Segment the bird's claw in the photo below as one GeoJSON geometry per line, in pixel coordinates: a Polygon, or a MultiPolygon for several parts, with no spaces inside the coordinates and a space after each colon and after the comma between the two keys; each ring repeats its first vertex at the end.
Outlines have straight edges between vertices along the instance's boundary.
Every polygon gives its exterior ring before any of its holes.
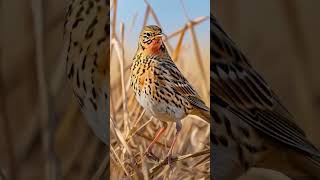
{"type": "Polygon", "coordinates": [[[173,162],[176,158],[177,157],[173,157],[171,154],[167,156],[164,161],[166,161],[169,166],[171,166],[173,162]]]}
{"type": "Polygon", "coordinates": [[[153,151],[146,151],[144,154],[144,156],[148,158],[148,159],[152,159],[153,160],[159,162],[160,159],[153,153],[151,152],[153,151]]]}

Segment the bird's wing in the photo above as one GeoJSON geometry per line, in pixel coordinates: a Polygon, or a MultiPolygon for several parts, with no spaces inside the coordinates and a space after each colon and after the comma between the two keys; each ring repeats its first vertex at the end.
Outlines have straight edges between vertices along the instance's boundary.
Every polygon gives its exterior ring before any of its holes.
{"type": "Polygon", "coordinates": [[[194,107],[201,109],[205,111],[209,111],[209,109],[201,99],[197,92],[194,89],[188,81],[183,75],[171,59],[161,61],[159,65],[162,72],[159,72],[164,75],[164,79],[162,79],[167,81],[170,87],[174,92],[174,93],[183,97],[194,107]]]}
{"type": "Polygon", "coordinates": [[[211,102],[213,103],[212,107],[214,111],[214,103],[217,103],[225,107],[238,116],[242,120],[249,124],[264,134],[271,137],[279,142],[279,141],[296,149],[313,154],[313,155],[318,154],[318,152],[311,143],[307,140],[303,131],[295,124],[290,120],[293,118],[284,106],[280,102],[268,85],[252,67],[248,62],[246,58],[227,34],[223,30],[216,20],[215,17],[211,16],[211,70],[210,74],[211,92],[211,102]]]}
{"type": "Polygon", "coordinates": [[[109,102],[108,98],[109,92],[109,67],[108,42],[109,30],[108,26],[109,22],[109,6],[107,2],[102,0],[94,1],[96,0],[85,1],[75,0],[70,3],[66,14],[66,18],[64,26],[64,33],[65,45],[64,50],[66,62],[66,71],[69,82],[85,116],[96,135],[102,139],[106,143],[108,143],[109,107],[109,102]]]}

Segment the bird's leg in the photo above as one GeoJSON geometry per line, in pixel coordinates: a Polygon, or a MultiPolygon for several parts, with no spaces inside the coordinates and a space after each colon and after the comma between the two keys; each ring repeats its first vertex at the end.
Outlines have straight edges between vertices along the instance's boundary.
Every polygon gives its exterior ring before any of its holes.
{"type": "Polygon", "coordinates": [[[177,138],[181,130],[182,126],[180,121],[177,121],[176,124],[176,132],[175,134],[169,150],[166,160],[167,160],[169,165],[171,164],[172,157],[172,153],[174,146],[176,143],[177,138]]]}
{"type": "Polygon", "coordinates": [[[146,150],[144,154],[145,157],[146,155],[154,160],[159,161],[159,158],[152,153],[152,149],[153,145],[157,142],[163,133],[166,129],[167,127],[167,123],[164,123],[164,127],[161,127],[157,133],[155,137],[149,145],[146,150]]]}

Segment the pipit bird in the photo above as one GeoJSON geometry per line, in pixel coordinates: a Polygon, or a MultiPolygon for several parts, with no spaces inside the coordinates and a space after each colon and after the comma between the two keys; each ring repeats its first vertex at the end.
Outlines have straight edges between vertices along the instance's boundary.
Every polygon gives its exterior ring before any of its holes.
{"type": "Polygon", "coordinates": [[[307,139],[304,132],[292,121],[293,117],[281,103],[279,99],[262,78],[252,67],[249,63],[247,59],[218,23],[215,17],[211,16],[211,72],[210,77],[211,89],[210,93],[211,101],[211,114],[213,121],[211,133],[212,149],[214,159],[212,163],[214,179],[221,180],[234,180],[245,172],[251,167],[258,167],[272,169],[279,171],[294,179],[320,179],[320,154],[318,149],[311,143],[307,139]]]}
{"type": "Polygon", "coordinates": [[[72,86],[73,92],[79,103],[82,111],[91,127],[95,133],[104,143],[108,144],[109,140],[108,128],[109,126],[109,57],[109,44],[108,40],[109,32],[109,6],[106,0],[86,0],[88,1],[79,0],[71,1],[67,11],[65,24],[64,25],[64,38],[66,42],[64,49],[65,50],[66,68],[67,77],[72,86]]]}
{"type": "MultiPolygon", "coordinates": [[[[147,112],[158,120],[165,122],[176,122],[176,132],[170,147],[167,158],[169,164],[172,157],[172,151],[181,128],[181,120],[188,115],[195,115],[200,117],[208,122],[210,121],[210,116],[209,109],[201,99],[198,94],[176,66],[168,53],[164,43],[162,39],[163,35],[161,28],[155,25],[145,26],[139,36],[138,48],[133,60],[130,77],[130,83],[136,98],[139,103],[147,112]]],[[[145,154],[153,158],[157,158],[152,152],[152,148],[154,144],[160,137],[166,129],[166,126],[160,129],[153,140],[147,148],[145,154]]]]}

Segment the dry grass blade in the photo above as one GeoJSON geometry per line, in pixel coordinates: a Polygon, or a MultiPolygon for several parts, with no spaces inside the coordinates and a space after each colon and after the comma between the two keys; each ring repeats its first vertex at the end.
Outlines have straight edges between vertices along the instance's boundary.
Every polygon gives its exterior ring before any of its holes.
{"type": "Polygon", "coordinates": [[[136,12],[133,16],[129,30],[129,32],[133,32],[132,31],[136,23],[137,17],[138,17],[138,13],[136,12]]]}
{"type": "MultiPolygon", "coordinates": [[[[149,13],[152,15],[156,23],[160,28],[161,26],[160,22],[157,16],[151,6],[148,2],[149,1],[145,0],[144,1],[147,6],[147,11],[149,12],[147,15],[147,12],[145,17],[148,17],[149,13]]],[[[145,23],[143,24],[145,27],[146,23],[146,21],[144,21],[145,23]]]]}
{"type": "Polygon", "coordinates": [[[112,31],[111,38],[113,38],[117,35],[115,34],[116,32],[116,27],[117,11],[117,0],[113,0],[112,2],[114,3],[112,4],[113,10],[113,17],[111,23],[111,29],[112,31]]]}
{"type": "Polygon", "coordinates": [[[127,137],[126,136],[126,141],[128,141],[137,131],[137,124],[139,123],[143,116],[145,112],[145,110],[143,110],[143,111],[137,119],[133,126],[130,130],[127,137]]]}
{"type": "MultiPolygon", "coordinates": [[[[138,126],[137,125],[140,121],[141,119],[142,121],[142,118],[146,111],[145,110],[144,108],[140,114],[140,116],[139,116],[134,124],[134,126],[138,126]]],[[[139,106],[136,107],[139,108],[139,106]]]]}
{"type": "Polygon", "coordinates": [[[110,118],[110,123],[111,121],[112,128],[114,131],[118,139],[123,146],[129,154],[131,156],[133,155],[128,145],[125,140],[125,139],[122,134],[121,132],[116,126],[112,118],[110,118]]]}
{"type": "Polygon", "coordinates": [[[127,140],[131,140],[129,139],[131,138],[138,132],[151,122],[153,118],[151,117],[148,121],[141,126],[139,127],[141,128],[136,129],[138,130],[133,131],[131,135],[129,136],[128,136],[127,140]]]}
{"type": "MultiPolygon", "coordinates": [[[[195,26],[202,23],[203,22],[209,18],[206,16],[202,16],[204,17],[200,17],[196,18],[193,20],[188,23],[190,23],[194,26],[195,26]]],[[[188,27],[186,23],[186,26],[183,27],[179,29],[167,36],[167,38],[168,40],[173,38],[174,37],[178,35],[185,29],[188,27]]]]}
{"type": "Polygon", "coordinates": [[[143,23],[143,25],[144,27],[147,23],[150,11],[150,6],[147,6],[147,8],[145,12],[143,23]]]}
{"type": "Polygon", "coordinates": [[[40,117],[42,128],[42,137],[43,149],[46,157],[46,179],[56,179],[58,175],[57,172],[57,165],[55,161],[55,157],[53,147],[53,128],[52,130],[53,124],[52,125],[53,119],[52,115],[49,110],[51,106],[50,105],[49,96],[45,77],[44,64],[43,65],[44,59],[44,23],[43,16],[44,12],[43,3],[41,0],[32,0],[32,10],[34,22],[35,30],[36,52],[36,58],[38,82],[39,95],[41,111],[40,112],[40,117]]]}
{"type": "Polygon", "coordinates": [[[112,43],[114,46],[117,53],[120,66],[121,83],[122,91],[123,110],[124,116],[124,120],[127,125],[126,128],[126,132],[128,132],[130,128],[129,115],[127,107],[127,98],[125,88],[124,71],[124,60],[123,47],[122,49],[120,44],[115,38],[112,41],[112,43]]]}
{"type": "Polygon", "coordinates": [[[172,56],[172,58],[175,62],[176,61],[178,60],[181,49],[182,44],[183,40],[186,30],[186,28],[185,28],[180,32],[180,36],[175,50],[172,56]]]}
{"type": "Polygon", "coordinates": [[[161,26],[161,24],[156,14],[149,3],[148,4],[147,0],[144,0],[145,4],[146,3],[150,10],[150,13],[154,19],[156,23],[160,28],[161,26]]]}
{"type": "MultiPolygon", "coordinates": [[[[170,179],[168,177],[170,173],[170,166],[165,166],[161,169],[163,170],[159,172],[155,178],[156,179],[170,179]]],[[[152,178],[152,175],[151,176],[152,178]]]]}
{"type": "Polygon", "coordinates": [[[200,165],[203,165],[203,162],[211,160],[210,159],[210,153],[209,155],[205,157],[193,165],[192,167],[196,167],[200,165]]]}
{"type": "Polygon", "coordinates": [[[114,107],[114,101],[112,95],[110,98],[110,103],[109,101],[110,105],[110,118],[114,118],[112,119],[117,120],[117,116],[116,111],[114,107]]]}
{"type": "Polygon", "coordinates": [[[124,172],[125,172],[126,176],[129,176],[129,174],[124,166],[124,165],[121,161],[121,160],[117,154],[112,146],[110,146],[111,153],[112,153],[120,165],[124,172]]]}
{"type": "Polygon", "coordinates": [[[184,14],[184,15],[189,22],[190,20],[190,19],[188,15],[187,10],[184,3],[183,4],[183,0],[180,0],[180,3],[182,7],[184,14]]]}
{"type": "MultiPolygon", "coordinates": [[[[121,99],[117,101],[115,107],[115,111],[118,112],[122,105],[123,108],[123,103],[121,99]]],[[[125,92],[127,93],[130,86],[130,82],[127,82],[126,86],[125,87],[125,92]]],[[[127,101],[130,102],[130,99],[127,101]]],[[[131,97],[133,96],[129,97],[129,98],[133,98],[131,97]]]]}
{"type": "Polygon", "coordinates": [[[201,55],[201,53],[197,37],[196,36],[195,30],[194,29],[194,25],[192,23],[188,23],[188,27],[190,28],[192,40],[193,40],[193,45],[197,61],[201,71],[203,81],[203,85],[207,86],[206,87],[206,89],[209,89],[209,87],[206,80],[206,72],[201,55]]]}
{"type": "MultiPolygon", "coordinates": [[[[121,21],[120,26],[120,33],[121,37],[120,35],[121,39],[120,40],[121,44],[121,48],[124,49],[125,45],[124,47],[124,40],[125,42],[124,38],[125,26],[121,21]]],[[[122,51],[123,55],[124,58],[124,52],[126,51],[122,51]]]]}
{"type": "MultiPolygon", "coordinates": [[[[189,158],[193,158],[208,154],[210,154],[210,150],[208,148],[207,150],[203,150],[203,151],[192,154],[185,155],[177,157],[172,160],[172,164],[176,163],[176,162],[184,160],[189,158]]],[[[167,164],[167,160],[163,159],[165,160],[163,160],[157,165],[150,169],[150,175],[153,176],[162,168],[165,166],[169,166],[167,164]]]]}
{"type": "MultiPolygon", "coordinates": [[[[142,159],[141,161],[142,173],[145,180],[148,179],[149,179],[149,174],[147,165],[145,161],[145,159],[142,159]]],[[[143,150],[142,146],[139,147],[140,151],[140,155],[142,158],[143,154],[143,150]]]]}

